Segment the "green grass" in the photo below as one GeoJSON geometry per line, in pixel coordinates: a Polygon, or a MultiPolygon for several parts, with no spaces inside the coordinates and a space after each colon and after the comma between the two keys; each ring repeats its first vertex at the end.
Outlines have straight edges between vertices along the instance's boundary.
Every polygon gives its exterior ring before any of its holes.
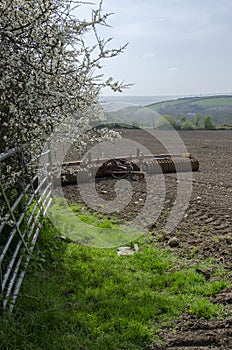
{"type": "Polygon", "coordinates": [[[163,106],[167,107],[168,106],[173,106],[191,102],[193,100],[190,98],[178,98],[180,99],[170,100],[164,101],[155,103],[147,106],[146,107],[152,110],[156,111],[158,110],[163,106]]]}
{"type": "MultiPolygon", "coordinates": [[[[141,238],[137,242],[141,250],[132,256],[117,256],[117,248],[107,248],[103,249],[63,242],[55,228],[47,220],[41,233],[32,264],[26,277],[12,317],[8,317],[0,326],[1,349],[23,349],[69,350],[73,349],[88,350],[135,350],[148,348],[157,338],[157,333],[161,325],[168,323],[185,311],[208,319],[223,316],[223,308],[219,305],[210,302],[211,297],[227,286],[222,268],[217,269],[211,281],[206,281],[203,275],[195,272],[196,266],[187,267],[180,259],[168,250],[159,250],[141,238]]],[[[81,207],[73,207],[73,211],[80,214],[81,219],[89,221],[89,215],[81,207]]],[[[99,225],[108,223],[116,226],[116,222],[96,216],[99,225]]],[[[210,261],[196,267],[209,268],[210,261]]]]}
{"type": "Polygon", "coordinates": [[[201,98],[199,97],[181,98],[174,100],[159,102],[147,106],[148,108],[156,111],[158,110],[164,105],[165,107],[170,106],[175,106],[188,104],[193,105],[195,105],[207,108],[212,107],[232,107],[232,96],[213,96],[211,97],[206,98],[208,97],[201,98]]]}
{"type": "Polygon", "coordinates": [[[100,214],[93,213],[82,205],[69,205],[61,198],[56,198],[50,210],[49,215],[52,221],[64,236],[78,243],[98,247],[111,247],[125,244],[138,238],[142,234],[128,226],[124,225],[116,220],[100,214]]]}
{"type": "Polygon", "coordinates": [[[230,96],[226,97],[218,97],[206,98],[195,101],[190,104],[192,104],[203,107],[207,108],[208,107],[232,107],[232,97],[230,96]]]}

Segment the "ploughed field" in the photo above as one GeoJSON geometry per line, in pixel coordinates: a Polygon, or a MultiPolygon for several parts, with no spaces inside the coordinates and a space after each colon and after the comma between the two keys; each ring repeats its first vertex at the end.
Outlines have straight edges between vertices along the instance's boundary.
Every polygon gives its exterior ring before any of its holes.
{"type": "MultiPolygon", "coordinates": [[[[179,135],[186,147],[187,151],[200,161],[200,171],[192,173],[192,178],[180,178],[175,174],[155,175],[151,176],[164,176],[163,188],[154,187],[154,194],[149,190],[148,194],[145,181],[132,181],[133,194],[130,203],[122,210],[111,215],[120,219],[129,221],[134,219],[142,209],[148,195],[156,196],[158,204],[159,200],[156,191],[160,191],[164,198],[160,214],[157,219],[149,222],[148,228],[151,232],[154,240],[158,246],[163,247],[169,246],[175,253],[187,260],[190,264],[208,258],[215,259],[218,264],[223,264],[230,275],[232,266],[232,131],[180,131],[179,135]],[[180,186],[181,181],[185,182],[184,190],[178,200],[177,213],[184,211],[181,207],[181,197],[185,206],[185,197],[189,197],[187,208],[180,216],[180,220],[172,231],[166,232],[165,226],[171,214],[180,186]]],[[[232,349],[232,288],[228,288],[216,297],[217,301],[224,304],[230,316],[228,320],[208,321],[186,316],[186,318],[173,324],[174,333],[170,330],[163,330],[160,335],[166,345],[153,347],[153,349],[172,350],[215,350],[220,349],[227,350],[232,349]]],[[[153,154],[165,153],[165,149],[155,137],[143,130],[128,130],[123,132],[123,138],[136,141],[140,145],[145,147],[153,154]]],[[[115,185],[118,180],[112,179],[102,179],[96,181],[96,188],[99,195],[106,200],[111,200],[115,198],[115,185]]],[[[82,201],[79,191],[77,186],[67,186],[63,188],[64,194],[70,201],[82,201]]],[[[175,142],[180,142],[170,137],[164,144],[175,153],[175,142]]],[[[122,155],[127,155],[127,148],[123,146],[122,155]]],[[[66,158],[70,160],[75,156],[70,154],[66,158]]],[[[208,271],[206,278],[210,278],[210,271],[208,271]]]]}

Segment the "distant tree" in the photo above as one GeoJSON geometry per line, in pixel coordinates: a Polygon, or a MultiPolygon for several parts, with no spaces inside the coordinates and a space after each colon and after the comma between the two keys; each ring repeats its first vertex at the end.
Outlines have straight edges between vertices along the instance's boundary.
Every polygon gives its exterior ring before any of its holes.
{"type": "Polygon", "coordinates": [[[231,130],[232,128],[232,123],[225,123],[221,125],[221,129],[227,129],[231,130]]]}
{"type": "Polygon", "coordinates": [[[176,129],[180,129],[180,126],[173,117],[168,114],[166,114],[159,118],[158,119],[156,122],[156,127],[162,129],[166,129],[170,127],[170,126],[176,129]]]}
{"type": "Polygon", "coordinates": [[[139,128],[140,126],[138,121],[133,119],[130,119],[129,122],[129,124],[133,127],[139,128]]]}
{"type": "Polygon", "coordinates": [[[204,129],[210,129],[208,130],[212,129],[215,129],[215,125],[213,124],[211,116],[205,116],[203,120],[203,125],[204,129]]]}
{"type": "Polygon", "coordinates": [[[197,129],[198,128],[200,127],[201,118],[202,118],[201,114],[197,113],[199,114],[196,114],[194,119],[194,123],[197,129]]]}
{"type": "Polygon", "coordinates": [[[185,122],[186,122],[186,116],[182,116],[180,119],[181,124],[185,122]]]}
{"type": "Polygon", "coordinates": [[[183,124],[182,122],[181,129],[184,130],[191,130],[195,129],[195,125],[194,125],[192,120],[189,120],[185,121],[183,124]]]}

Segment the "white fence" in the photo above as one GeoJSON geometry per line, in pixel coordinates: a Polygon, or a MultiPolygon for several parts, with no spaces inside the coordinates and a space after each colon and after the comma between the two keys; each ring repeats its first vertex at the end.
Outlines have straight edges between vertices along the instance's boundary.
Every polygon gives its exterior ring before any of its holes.
{"type": "Polygon", "coordinates": [[[42,225],[43,219],[52,201],[52,185],[50,175],[51,163],[51,149],[33,159],[27,145],[21,147],[12,149],[4,153],[0,154],[0,314],[7,312],[12,312],[27,268],[42,225]],[[43,172],[40,171],[40,178],[38,182],[38,163],[42,156],[43,160],[43,172]]]}

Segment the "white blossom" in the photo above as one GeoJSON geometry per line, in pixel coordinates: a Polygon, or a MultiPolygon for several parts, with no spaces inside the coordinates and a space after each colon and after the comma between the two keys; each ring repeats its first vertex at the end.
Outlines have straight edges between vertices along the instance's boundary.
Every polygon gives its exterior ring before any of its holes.
{"type": "MultiPolygon", "coordinates": [[[[45,142],[53,131],[58,130],[57,137],[62,141],[64,135],[69,133],[79,152],[82,153],[88,143],[107,138],[115,137],[115,133],[104,130],[94,133],[93,129],[96,124],[104,119],[104,114],[98,103],[98,96],[103,87],[109,86],[114,90],[120,91],[124,86],[110,78],[104,80],[99,71],[102,66],[101,61],[105,58],[114,57],[123,51],[125,46],[118,49],[107,49],[108,39],[104,40],[100,38],[97,32],[98,26],[107,25],[108,14],[102,14],[102,2],[99,3],[99,8],[93,12],[90,20],[76,18],[73,11],[74,7],[85,6],[84,2],[72,0],[38,0],[34,1],[22,0],[0,0],[0,154],[12,148],[25,144],[29,144],[29,151],[25,151],[24,157],[30,158],[35,153],[39,154],[45,142]],[[95,38],[95,44],[89,46],[85,34],[92,32],[95,38]],[[64,130],[59,129],[60,124],[64,130]]],[[[6,188],[14,188],[21,176],[19,169],[23,161],[22,154],[0,162],[0,178],[6,188]]],[[[0,193],[0,216],[4,217],[4,201],[0,193]]]]}
{"type": "Polygon", "coordinates": [[[123,86],[111,78],[104,80],[100,72],[102,59],[116,56],[124,50],[125,46],[118,49],[108,49],[107,44],[109,40],[100,38],[97,32],[97,26],[105,25],[109,15],[102,13],[102,1],[98,9],[93,11],[91,20],[76,18],[73,12],[74,7],[85,6],[82,1],[60,0],[39,0],[35,1],[19,0],[2,0],[0,8],[0,76],[0,116],[1,120],[0,137],[0,153],[18,145],[29,143],[32,150],[36,152],[42,147],[43,142],[54,129],[56,125],[67,120],[76,119],[75,141],[79,148],[83,149],[91,135],[87,132],[96,124],[97,120],[101,121],[104,117],[102,110],[98,107],[98,97],[102,87],[109,86],[114,90],[120,91],[123,86]],[[95,44],[89,47],[85,34],[91,32],[95,35],[95,44]]]}

